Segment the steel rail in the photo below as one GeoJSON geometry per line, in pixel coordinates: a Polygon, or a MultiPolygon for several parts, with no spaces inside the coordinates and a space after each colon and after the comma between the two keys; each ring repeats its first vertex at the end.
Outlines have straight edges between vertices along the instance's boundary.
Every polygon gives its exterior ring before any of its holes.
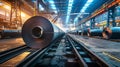
{"type": "Polygon", "coordinates": [[[68,37],[69,41],[71,44],[76,54],[76,56],[77,54],[80,60],[81,62],[82,60],[82,65],[84,65],[84,67],[96,66],[95,67],[97,66],[98,67],[108,67],[110,66],[106,63],[100,58],[86,47],[84,46],[82,45],[84,44],[81,44],[69,36],[68,37]],[[80,50],[77,49],[75,45],[77,45],[77,47],[80,47],[80,50]],[[79,53],[82,52],[80,51],[84,52],[84,55],[79,53]],[[87,59],[85,60],[85,58],[89,58],[87,59]],[[88,60],[90,62],[85,61],[88,60]]]}
{"type": "Polygon", "coordinates": [[[0,64],[18,55],[24,52],[25,51],[29,50],[30,48],[25,45],[22,46],[14,48],[1,52],[0,53],[0,64]]]}

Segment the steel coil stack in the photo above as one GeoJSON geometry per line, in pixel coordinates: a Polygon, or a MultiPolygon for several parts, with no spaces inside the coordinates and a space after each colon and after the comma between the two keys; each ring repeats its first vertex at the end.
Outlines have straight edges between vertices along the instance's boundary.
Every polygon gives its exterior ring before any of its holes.
{"type": "Polygon", "coordinates": [[[114,27],[110,28],[106,27],[106,29],[105,27],[102,34],[103,36],[103,38],[108,39],[120,39],[120,27],[114,27]]]}
{"type": "Polygon", "coordinates": [[[47,19],[43,17],[39,16],[35,16],[31,18],[26,21],[23,26],[22,31],[22,35],[23,39],[27,45],[28,46],[32,48],[39,49],[41,49],[47,47],[47,46],[58,38],[63,36],[64,34],[64,32],[58,28],[58,27],[53,24],[47,19]]]}

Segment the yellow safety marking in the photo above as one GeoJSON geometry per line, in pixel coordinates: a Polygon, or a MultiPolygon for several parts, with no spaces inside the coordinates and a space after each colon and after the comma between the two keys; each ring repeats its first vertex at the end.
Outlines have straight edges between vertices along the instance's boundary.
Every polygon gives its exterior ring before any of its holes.
{"type": "Polygon", "coordinates": [[[103,54],[108,56],[113,59],[119,62],[120,62],[120,58],[118,58],[106,52],[103,52],[103,54]]]}

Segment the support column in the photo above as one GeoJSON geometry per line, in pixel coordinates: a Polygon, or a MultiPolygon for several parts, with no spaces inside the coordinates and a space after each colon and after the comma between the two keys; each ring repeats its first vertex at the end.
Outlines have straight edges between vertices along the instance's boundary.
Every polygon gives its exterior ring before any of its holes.
{"type": "Polygon", "coordinates": [[[112,26],[115,27],[116,26],[115,17],[115,6],[112,11],[113,14],[112,19],[113,19],[112,26]]]}
{"type": "Polygon", "coordinates": [[[20,8],[21,4],[20,1],[16,0],[11,0],[10,3],[11,1],[11,5],[10,18],[10,26],[9,24],[10,28],[12,28],[17,29],[17,28],[22,26],[22,22],[21,13],[21,6],[20,8]]]}
{"type": "Polygon", "coordinates": [[[115,17],[115,6],[114,6],[109,9],[108,10],[108,16],[107,23],[107,27],[111,27],[111,26],[114,27],[116,26],[115,17]],[[110,26],[110,22],[112,22],[112,25],[110,26]],[[110,21],[111,20],[113,21],[110,21]]]}
{"type": "Polygon", "coordinates": [[[106,26],[109,27],[110,19],[110,10],[108,10],[108,15],[107,22],[106,26]]]}
{"type": "Polygon", "coordinates": [[[92,18],[91,20],[90,29],[96,28],[95,27],[95,18],[92,18]]]}

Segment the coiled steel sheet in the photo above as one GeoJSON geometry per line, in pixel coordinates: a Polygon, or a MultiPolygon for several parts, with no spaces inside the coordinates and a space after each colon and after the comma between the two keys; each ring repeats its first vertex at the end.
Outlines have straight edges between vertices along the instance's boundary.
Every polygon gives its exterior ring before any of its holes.
{"type": "Polygon", "coordinates": [[[120,27],[114,27],[110,28],[106,27],[106,29],[105,27],[102,34],[103,36],[103,38],[108,39],[120,39],[120,27]]]}
{"type": "Polygon", "coordinates": [[[22,28],[22,36],[24,41],[27,45],[28,46],[32,48],[39,49],[45,48],[46,47],[52,42],[58,38],[63,36],[64,34],[64,32],[58,28],[58,27],[53,24],[47,19],[43,17],[39,16],[35,16],[33,17],[32,17],[25,22],[22,28]]]}

